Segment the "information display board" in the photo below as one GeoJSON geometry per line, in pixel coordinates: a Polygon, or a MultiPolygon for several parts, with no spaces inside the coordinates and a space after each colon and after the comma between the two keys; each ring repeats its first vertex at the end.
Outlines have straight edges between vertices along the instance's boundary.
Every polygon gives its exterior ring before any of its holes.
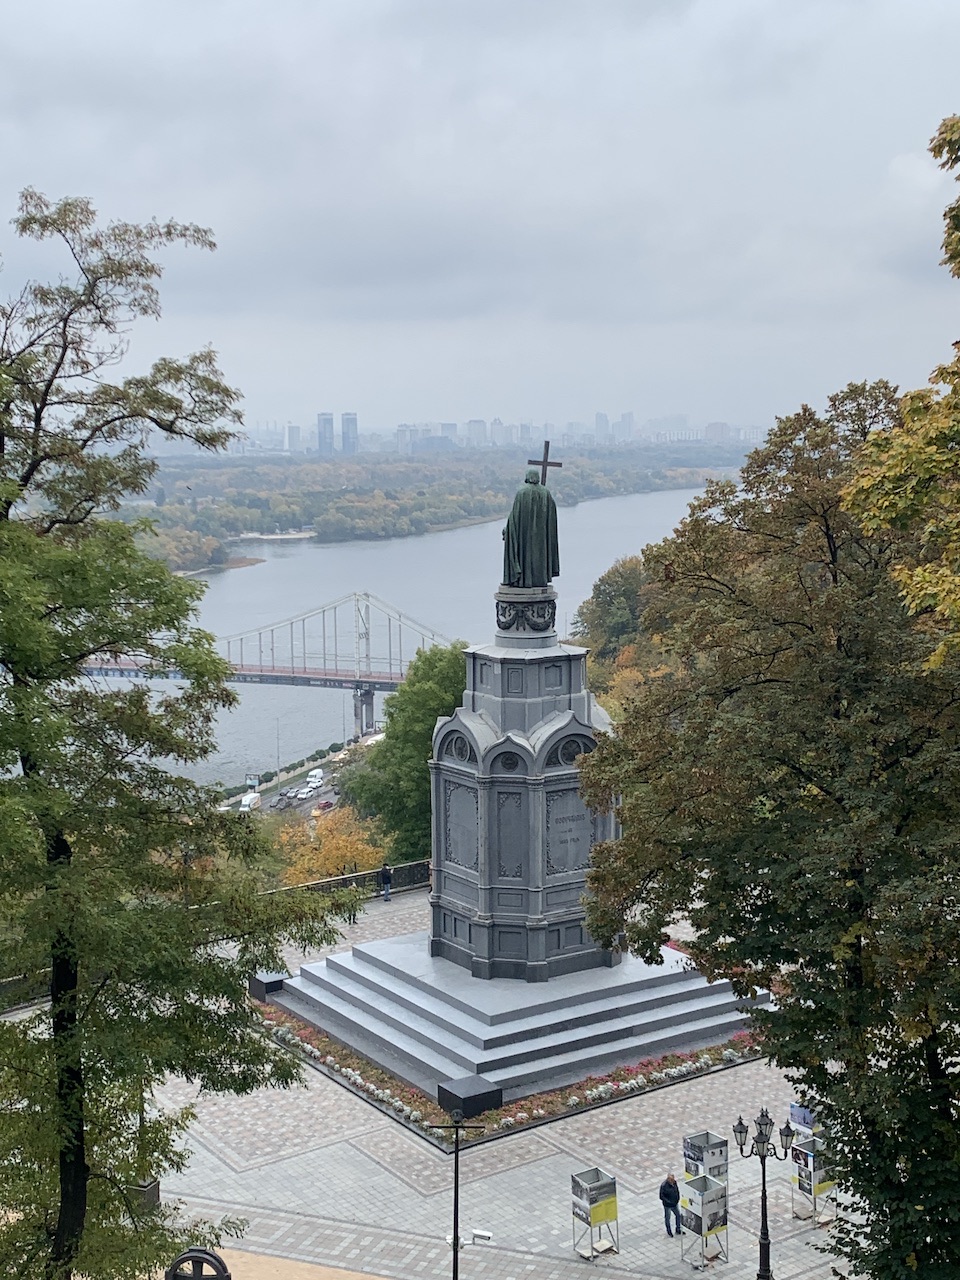
{"type": "Polygon", "coordinates": [[[792,1151],[793,1170],[792,1179],[793,1213],[795,1217],[819,1218],[829,1202],[835,1205],[836,1180],[825,1142],[820,1138],[814,1136],[793,1144],[792,1151]]]}
{"type": "Polygon", "coordinates": [[[571,1176],[572,1214],[581,1221],[592,1226],[617,1220],[617,1205],[616,1178],[606,1174],[597,1167],[571,1176]]]}
{"type": "Polygon", "coordinates": [[[574,1222],[573,1242],[575,1250],[583,1257],[592,1259],[596,1254],[608,1251],[618,1252],[619,1247],[616,1181],[614,1177],[595,1167],[571,1176],[572,1211],[574,1222]],[[578,1235],[578,1223],[583,1224],[578,1235]]]}
{"type": "Polygon", "coordinates": [[[727,1139],[708,1131],[683,1137],[683,1151],[685,1179],[689,1181],[704,1175],[726,1183],[728,1176],[729,1145],[727,1139]]]}
{"type": "Polygon", "coordinates": [[[680,1204],[684,1235],[682,1236],[681,1255],[686,1261],[691,1253],[700,1259],[694,1264],[703,1267],[709,1259],[708,1244],[714,1246],[713,1255],[727,1261],[727,1229],[728,1207],[727,1186],[725,1182],[706,1175],[688,1179],[682,1186],[680,1204]]]}

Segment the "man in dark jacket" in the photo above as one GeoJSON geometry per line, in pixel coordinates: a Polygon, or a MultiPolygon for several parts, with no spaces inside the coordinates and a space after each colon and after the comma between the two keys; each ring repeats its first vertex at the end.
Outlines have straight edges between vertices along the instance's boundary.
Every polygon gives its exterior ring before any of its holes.
{"type": "Polygon", "coordinates": [[[671,1172],[660,1186],[659,1196],[663,1206],[666,1231],[668,1236],[672,1237],[674,1233],[671,1227],[671,1214],[675,1222],[677,1235],[682,1234],[681,1221],[679,1208],[680,1192],[675,1176],[671,1172]]]}
{"type": "Polygon", "coordinates": [[[385,861],[380,872],[380,880],[384,902],[390,901],[390,895],[392,883],[392,869],[385,861]]]}

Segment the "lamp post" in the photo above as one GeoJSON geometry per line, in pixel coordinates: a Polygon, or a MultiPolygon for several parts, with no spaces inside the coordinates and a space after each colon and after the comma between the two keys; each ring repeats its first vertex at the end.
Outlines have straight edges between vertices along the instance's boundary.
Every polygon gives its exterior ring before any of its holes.
{"type": "Polygon", "coordinates": [[[433,1126],[438,1129],[453,1129],[454,1155],[453,1214],[452,1253],[452,1280],[459,1280],[459,1258],[460,1248],[459,1221],[459,1162],[461,1133],[468,1130],[483,1131],[483,1125],[463,1125],[464,1116],[462,1110],[452,1110],[450,1113],[452,1124],[433,1126]]]}
{"type": "Polygon", "coordinates": [[[787,1122],[779,1131],[782,1153],[778,1152],[771,1140],[775,1122],[764,1107],[755,1121],[755,1135],[751,1141],[749,1150],[745,1149],[748,1136],[748,1127],[741,1115],[732,1127],[741,1157],[758,1156],[761,1164],[761,1228],[759,1240],[759,1268],[756,1280],[773,1280],[770,1262],[770,1241],[767,1212],[766,1162],[769,1157],[784,1162],[788,1157],[796,1133],[787,1122]]]}

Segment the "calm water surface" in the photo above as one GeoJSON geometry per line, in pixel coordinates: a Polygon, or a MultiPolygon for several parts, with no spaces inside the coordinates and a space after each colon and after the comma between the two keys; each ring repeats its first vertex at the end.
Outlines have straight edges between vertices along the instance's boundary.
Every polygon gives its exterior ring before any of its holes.
{"type": "MultiPolygon", "coordinates": [[[[302,613],[354,591],[374,593],[416,620],[445,635],[475,643],[491,643],[495,627],[494,597],[502,567],[501,521],[410,538],[336,544],[251,542],[243,544],[250,554],[264,557],[264,563],[210,575],[200,612],[202,625],[218,636],[241,632],[302,613]]],[[[231,784],[242,781],[244,772],[274,769],[333,741],[353,732],[352,694],[342,691],[261,685],[237,686],[242,703],[219,720],[219,752],[191,773],[200,779],[231,784]]],[[[584,503],[558,511],[561,577],[553,584],[558,593],[558,631],[566,632],[580,603],[590,595],[595,580],[618,559],[670,534],[699,490],[689,489],[623,496],[584,503]]]]}

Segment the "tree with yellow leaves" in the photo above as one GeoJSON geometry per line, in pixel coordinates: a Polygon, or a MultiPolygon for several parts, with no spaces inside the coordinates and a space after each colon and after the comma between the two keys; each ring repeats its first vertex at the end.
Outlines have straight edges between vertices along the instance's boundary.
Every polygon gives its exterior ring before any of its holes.
{"type": "Polygon", "coordinates": [[[379,866],[388,854],[384,841],[375,821],[361,819],[351,807],[342,805],[308,821],[293,822],[283,826],[277,836],[277,847],[284,865],[282,876],[284,885],[296,885],[350,872],[369,870],[379,866]]]}
{"type": "MultiPolygon", "coordinates": [[[[898,419],[868,436],[859,458],[857,472],[845,491],[846,503],[868,533],[897,529],[916,534],[916,554],[899,560],[893,570],[911,613],[928,615],[947,625],[947,635],[931,656],[932,665],[940,664],[949,650],[960,647],[960,495],[956,465],[960,442],[960,344],[954,343],[954,359],[932,371],[929,387],[908,393],[901,401],[898,419]]],[[[945,118],[930,143],[930,151],[945,170],[960,171],[960,115],[945,118]]],[[[960,278],[960,202],[957,198],[944,212],[943,263],[954,277],[960,278]]]]}

